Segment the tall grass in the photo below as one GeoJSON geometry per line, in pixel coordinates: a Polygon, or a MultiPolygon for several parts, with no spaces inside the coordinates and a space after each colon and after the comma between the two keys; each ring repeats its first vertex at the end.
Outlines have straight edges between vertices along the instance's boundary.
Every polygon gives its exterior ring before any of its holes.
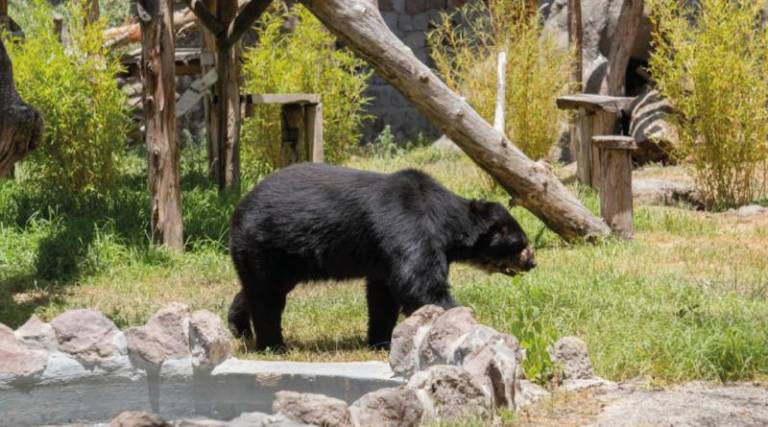
{"type": "Polygon", "coordinates": [[[759,3],[751,0],[702,0],[695,6],[680,2],[656,0],[652,3],[653,38],[654,48],[650,61],[651,72],[662,93],[671,100],[678,114],[673,117],[681,139],[675,153],[693,167],[696,184],[710,208],[725,208],[749,203],[766,191],[766,163],[768,156],[768,27],[760,24],[762,9],[759,3]]]}
{"type": "Polygon", "coordinates": [[[559,48],[551,37],[541,33],[538,14],[530,11],[527,0],[492,0],[488,2],[470,2],[453,13],[442,13],[435,29],[428,34],[428,42],[436,65],[449,87],[463,95],[486,120],[493,122],[495,108],[497,53],[504,50],[507,54],[505,98],[507,109],[505,113],[506,133],[510,140],[531,158],[540,159],[547,155],[558,138],[560,120],[564,113],[556,108],[555,99],[568,90],[571,60],[568,52],[559,48]]]}

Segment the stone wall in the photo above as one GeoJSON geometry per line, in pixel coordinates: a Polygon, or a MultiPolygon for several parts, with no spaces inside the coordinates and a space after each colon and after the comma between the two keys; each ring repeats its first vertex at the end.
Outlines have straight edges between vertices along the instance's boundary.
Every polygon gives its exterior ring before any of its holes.
{"type": "MultiPolygon", "coordinates": [[[[428,137],[438,137],[438,129],[397,91],[378,75],[373,75],[366,95],[373,98],[366,112],[375,118],[365,126],[364,142],[372,141],[388,124],[397,139],[414,139],[421,133],[428,137]]],[[[378,0],[380,11],[390,30],[412,49],[417,58],[432,68],[434,64],[430,58],[425,35],[430,28],[430,23],[436,19],[441,11],[451,10],[467,2],[467,0],[378,0]]]]}

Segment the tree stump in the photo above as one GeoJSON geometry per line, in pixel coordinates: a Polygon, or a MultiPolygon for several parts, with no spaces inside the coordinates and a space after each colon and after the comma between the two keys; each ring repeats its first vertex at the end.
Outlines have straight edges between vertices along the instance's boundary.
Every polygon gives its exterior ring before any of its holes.
{"type": "Polygon", "coordinates": [[[631,239],[634,233],[633,220],[632,175],[632,167],[631,152],[638,147],[632,137],[613,135],[608,136],[596,136],[592,138],[592,142],[599,152],[602,167],[601,171],[600,196],[601,215],[615,234],[625,239],[631,239]]]}

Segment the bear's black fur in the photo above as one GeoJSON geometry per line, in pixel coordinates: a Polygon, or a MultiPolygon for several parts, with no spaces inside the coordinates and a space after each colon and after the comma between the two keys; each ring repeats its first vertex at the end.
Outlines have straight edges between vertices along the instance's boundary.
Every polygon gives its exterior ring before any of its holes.
{"type": "Polygon", "coordinates": [[[237,335],[251,336],[251,321],[256,335],[258,349],[282,349],[281,318],[287,295],[299,282],[330,279],[366,278],[369,319],[369,343],[373,346],[387,346],[400,311],[409,314],[425,304],[436,304],[447,308],[457,305],[449,292],[448,276],[450,263],[456,261],[473,263],[493,272],[512,274],[534,268],[535,262],[525,234],[519,225],[500,204],[463,198],[449,191],[427,175],[416,170],[404,170],[390,175],[319,164],[303,163],[282,169],[267,177],[242,199],[233,216],[231,232],[231,254],[242,285],[242,292],[235,297],[229,312],[229,323],[237,335]]]}

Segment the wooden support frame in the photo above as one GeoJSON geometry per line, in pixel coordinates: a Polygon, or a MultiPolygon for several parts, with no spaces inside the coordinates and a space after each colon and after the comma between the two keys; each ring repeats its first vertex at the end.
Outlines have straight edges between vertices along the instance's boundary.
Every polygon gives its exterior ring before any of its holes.
{"type": "Polygon", "coordinates": [[[615,135],[607,136],[594,136],[591,143],[596,147],[600,157],[602,167],[601,172],[600,197],[601,215],[612,230],[614,234],[625,239],[631,239],[634,233],[633,218],[632,175],[632,167],[631,152],[638,147],[632,137],[615,135]]]}
{"type": "Polygon", "coordinates": [[[220,37],[224,34],[226,29],[212,13],[204,3],[203,0],[185,0],[185,4],[193,13],[199,22],[215,37],[220,37]]]}
{"type": "Polygon", "coordinates": [[[241,96],[245,118],[251,116],[254,105],[276,104],[281,105],[281,117],[282,131],[280,168],[295,163],[305,161],[320,163],[324,162],[323,127],[323,119],[322,104],[320,96],[316,94],[249,94],[241,96]]]}

